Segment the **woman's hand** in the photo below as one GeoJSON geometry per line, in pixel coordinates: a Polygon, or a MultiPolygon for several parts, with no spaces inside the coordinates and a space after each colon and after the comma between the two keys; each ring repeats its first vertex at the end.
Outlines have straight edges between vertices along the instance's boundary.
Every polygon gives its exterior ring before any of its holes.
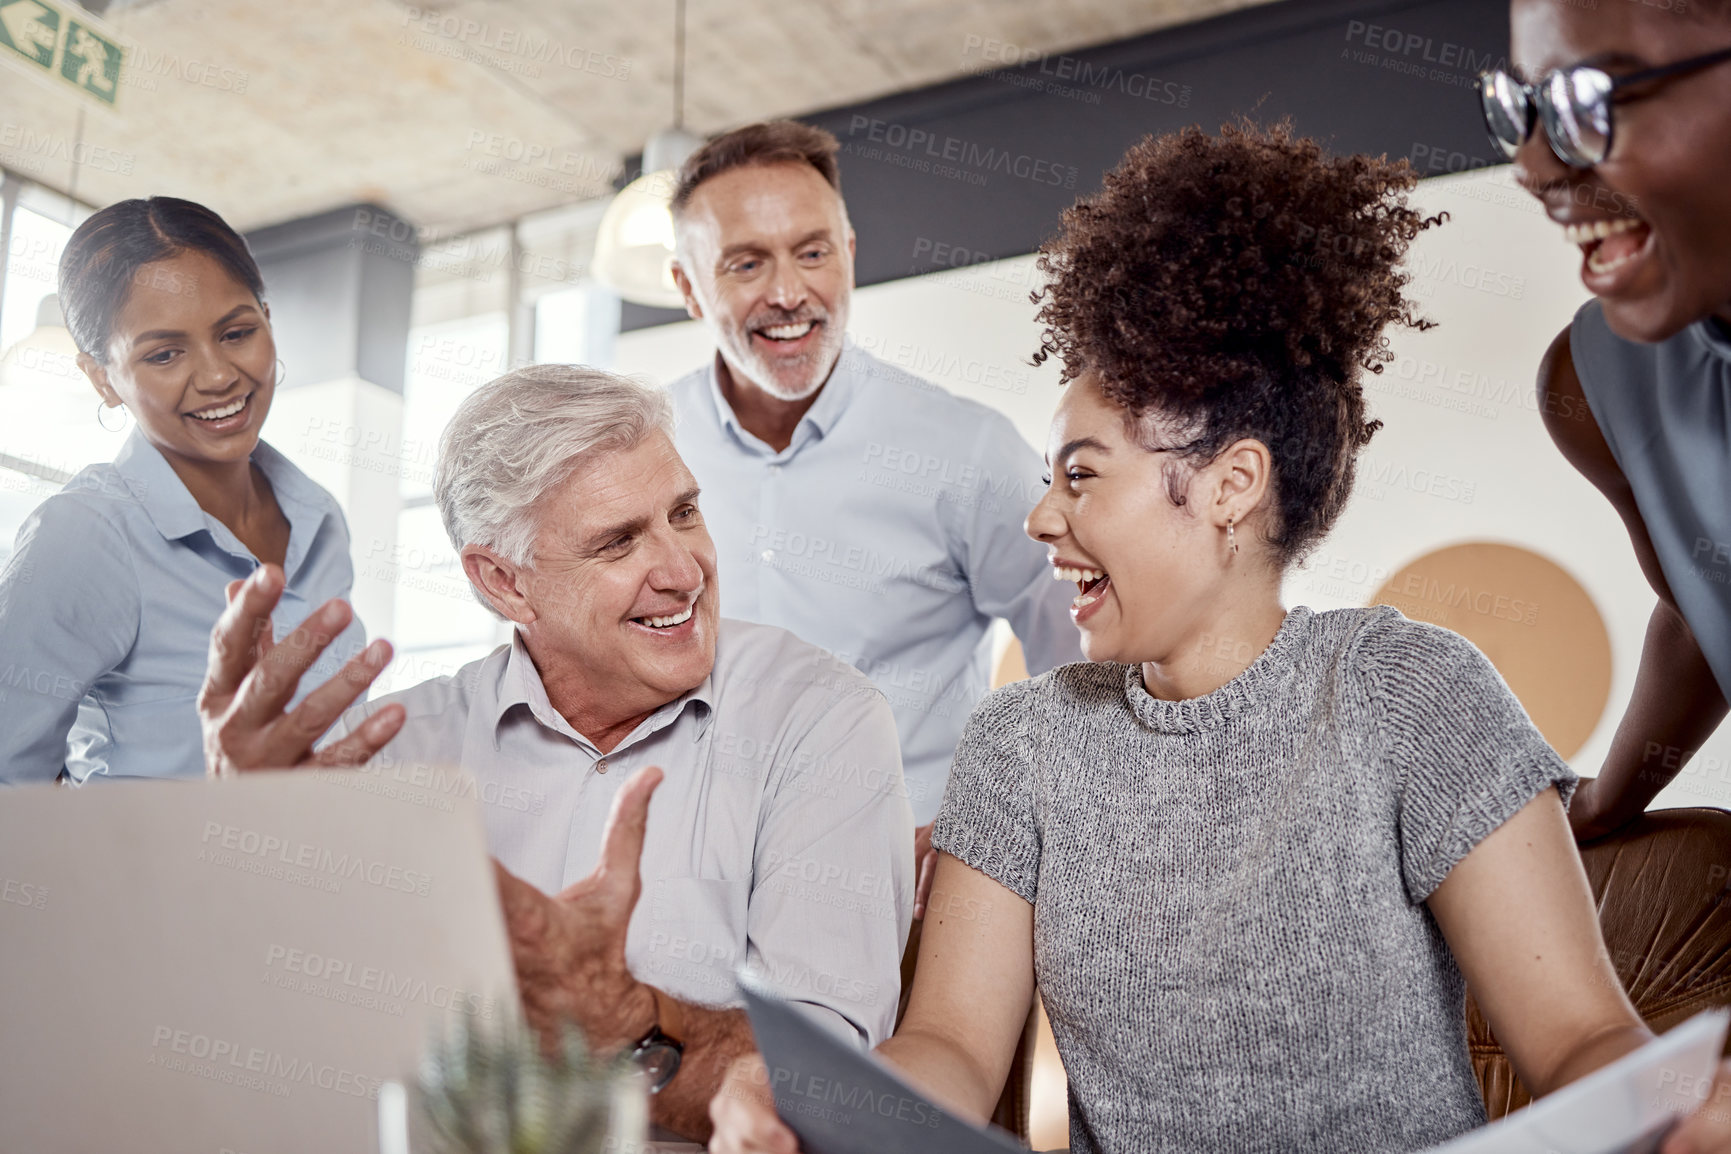
{"type": "Polygon", "coordinates": [[[244,580],[228,583],[228,604],[212,631],[206,677],[196,704],[202,727],[208,776],[225,777],[249,770],[363,765],[397,734],[407,715],[400,704],[387,705],[337,743],[315,753],[315,743],[366,690],[391,659],[392,647],[384,639],[375,640],[291,710],[287,709],[303,675],[352,619],[352,609],[340,599],[326,602],[280,643],[273,642],[271,616],[285,588],[281,568],[267,563],[244,580]]]}
{"type": "Polygon", "coordinates": [[[1659,1149],[1659,1154],[1731,1154],[1731,1059],[1721,1061],[1711,1091],[1697,1111],[1684,1119],[1667,1137],[1659,1149]]]}
{"type": "Polygon", "coordinates": [[[799,1149],[798,1139],[776,1114],[766,1066],[755,1051],[735,1061],[729,1068],[720,1089],[710,1103],[709,1112],[715,1130],[707,1148],[713,1154],[795,1154],[799,1149]]]}

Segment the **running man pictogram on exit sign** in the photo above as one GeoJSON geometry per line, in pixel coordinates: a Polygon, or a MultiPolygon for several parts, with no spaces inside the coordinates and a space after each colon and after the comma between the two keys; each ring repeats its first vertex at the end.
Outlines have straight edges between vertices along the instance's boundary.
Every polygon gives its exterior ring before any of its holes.
{"type": "Polygon", "coordinates": [[[70,20],[60,70],[62,77],[103,101],[113,105],[117,93],[123,54],[121,47],[85,25],[81,20],[70,20]]]}

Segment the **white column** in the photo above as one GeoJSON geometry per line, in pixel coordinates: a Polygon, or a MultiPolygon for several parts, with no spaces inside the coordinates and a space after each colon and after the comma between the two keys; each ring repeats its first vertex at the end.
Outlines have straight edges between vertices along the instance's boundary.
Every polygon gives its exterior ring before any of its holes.
{"type": "Polygon", "coordinates": [[[396,557],[401,478],[408,470],[424,470],[429,477],[433,466],[423,447],[403,442],[403,394],[354,376],[284,389],[276,394],[265,438],[317,482],[330,491],[347,514],[355,569],[352,603],[370,638],[393,635],[396,588],[392,561],[396,557]]]}

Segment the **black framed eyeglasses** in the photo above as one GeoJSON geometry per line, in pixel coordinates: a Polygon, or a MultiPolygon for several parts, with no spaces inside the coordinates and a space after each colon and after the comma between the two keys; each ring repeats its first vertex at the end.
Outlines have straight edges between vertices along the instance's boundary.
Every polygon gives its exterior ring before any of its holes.
{"type": "Polygon", "coordinates": [[[1480,74],[1478,86],[1487,132],[1505,157],[1512,159],[1542,120],[1552,150],[1564,163],[1577,168],[1593,167],[1609,155],[1613,137],[1612,108],[1619,92],[1640,84],[1678,77],[1731,59],[1731,46],[1711,53],[1617,77],[1597,67],[1582,65],[1554,71],[1529,86],[1501,68],[1480,74]]]}

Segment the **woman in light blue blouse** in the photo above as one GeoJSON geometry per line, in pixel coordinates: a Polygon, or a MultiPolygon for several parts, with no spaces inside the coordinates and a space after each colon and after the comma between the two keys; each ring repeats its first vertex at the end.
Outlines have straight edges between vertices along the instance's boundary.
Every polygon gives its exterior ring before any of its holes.
{"type": "MultiPolygon", "coordinates": [[[[119,202],[93,215],[73,234],[60,263],[59,294],[81,366],[100,396],[99,411],[124,405],[137,425],[113,463],[87,467],[31,514],[0,580],[0,782],[86,781],[104,777],[190,777],[204,774],[196,696],[204,674],[211,628],[225,606],[225,586],[267,563],[282,567],[287,584],[273,624],[281,636],[328,598],[347,598],[353,579],[347,524],[333,497],[259,438],[280,374],[260,272],[244,242],[215,212],[187,201],[157,197],[119,202]]],[[[342,662],[365,643],[359,621],[349,620],[325,662],[342,662]]]]}

